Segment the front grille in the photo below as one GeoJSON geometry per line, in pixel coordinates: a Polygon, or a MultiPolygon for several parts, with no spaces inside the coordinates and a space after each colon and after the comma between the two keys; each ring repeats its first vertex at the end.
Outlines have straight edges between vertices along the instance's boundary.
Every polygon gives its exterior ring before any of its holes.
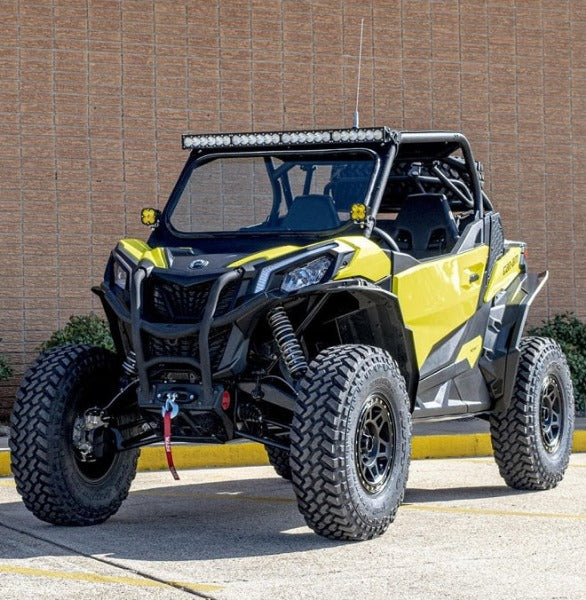
{"type": "MultiPolygon", "coordinates": [[[[144,316],[149,322],[174,324],[201,323],[215,279],[210,279],[190,285],[182,285],[176,282],[153,277],[146,280],[143,289],[143,298],[144,316]]],[[[198,335],[167,339],[144,333],[142,338],[146,360],[168,357],[191,358],[199,362],[201,360],[198,335]]],[[[220,327],[212,327],[209,336],[209,347],[211,370],[216,370],[221,362],[232,327],[230,324],[220,327]]],[[[234,307],[239,286],[239,281],[234,281],[222,288],[214,315],[216,317],[222,316],[234,307]]]]}
{"type": "Polygon", "coordinates": [[[157,321],[190,321],[196,323],[202,319],[210,290],[214,282],[210,281],[189,287],[170,282],[152,281],[145,289],[145,308],[150,308],[152,312],[151,317],[157,321]]]}
{"type": "MultiPolygon", "coordinates": [[[[185,286],[172,282],[154,279],[145,284],[144,295],[145,317],[154,322],[182,322],[197,323],[202,320],[214,280],[210,280],[193,285],[185,286]]],[[[237,289],[237,282],[232,282],[222,290],[215,313],[216,317],[224,314],[233,308],[237,289]]]]}
{"type": "MultiPolygon", "coordinates": [[[[198,361],[200,360],[198,336],[189,336],[181,338],[171,339],[160,338],[146,333],[144,337],[146,358],[151,359],[168,356],[183,358],[192,358],[198,361]]],[[[217,369],[221,361],[231,330],[231,325],[213,328],[210,330],[209,340],[210,362],[213,371],[217,369]]]]}
{"type": "Polygon", "coordinates": [[[199,348],[197,336],[192,336],[174,339],[170,339],[160,338],[147,334],[146,339],[146,347],[148,358],[155,358],[165,356],[175,356],[183,358],[193,358],[199,361],[199,348]]]}
{"type": "Polygon", "coordinates": [[[217,369],[223,356],[232,328],[230,325],[212,329],[209,336],[209,343],[210,359],[212,370],[217,369]]]}
{"type": "Polygon", "coordinates": [[[237,292],[239,287],[239,280],[236,280],[225,286],[220,295],[216,309],[215,314],[216,317],[222,316],[230,310],[234,308],[236,299],[237,292]]]}

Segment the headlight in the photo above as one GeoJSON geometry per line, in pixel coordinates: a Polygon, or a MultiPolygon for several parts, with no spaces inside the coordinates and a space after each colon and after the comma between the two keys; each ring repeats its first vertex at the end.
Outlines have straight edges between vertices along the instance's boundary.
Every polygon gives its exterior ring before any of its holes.
{"type": "Polygon", "coordinates": [[[114,284],[123,290],[127,290],[128,278],[128,273],[121,264],[115,261],[113,265],[113,274],[114,284]]]}
{"type": "Polygon", "coordinates": [[[332,263],[332,258],[328,256],[322,256],[300,267],[295,268],[287,273],[284,278],[281,286],[281,290],[287,292],[295,291],[308,286],[316,284],[322,281],[332,263]]]}

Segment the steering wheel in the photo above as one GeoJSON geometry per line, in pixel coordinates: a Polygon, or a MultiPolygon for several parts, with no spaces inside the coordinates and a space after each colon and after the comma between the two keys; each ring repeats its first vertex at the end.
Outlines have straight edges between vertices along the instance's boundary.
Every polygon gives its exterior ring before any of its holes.
{"type": "Polygon", "coordinates": [[[400,250],[395,240],[386,232],[378,227],[374,226],[371,232],[375,235],[390,248],[391,251],[395,251],[399,252],[400,250]]]}

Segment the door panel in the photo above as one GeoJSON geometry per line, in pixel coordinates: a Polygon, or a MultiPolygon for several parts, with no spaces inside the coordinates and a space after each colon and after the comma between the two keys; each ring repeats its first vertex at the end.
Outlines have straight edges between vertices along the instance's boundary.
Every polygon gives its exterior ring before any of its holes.
{"type": "Polygon", "coordinates": [[[455,255],[449,255],[421,263],[396,275],[393,280],[393,291],[397,296],[406,326],[410,328],[413,334],[417,364],[420,369],[435,345],[463,324],[474,315],[477,309],[488,256],[488,246],[483,245],[455,255]]]}

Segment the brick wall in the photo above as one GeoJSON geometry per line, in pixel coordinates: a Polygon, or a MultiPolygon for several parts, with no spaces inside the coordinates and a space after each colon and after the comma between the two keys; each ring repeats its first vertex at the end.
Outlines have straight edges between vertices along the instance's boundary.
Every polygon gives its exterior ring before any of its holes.
{"type": "MultiPolygon", "coordinates": [[[[586,249],[581,241],[586,230],[586,172],[579,163],[586,150],[586,4],[581,0],[428,0],[314,1],[215,0],[0,0],[0,324],[0,352],[8,354],[19,376],[35,355],[35,348],[72,314],[101,309],[88,288],[99,282],[109,250],[121,236],[146,236],[137,216],[141,205],[162,206],[186,155],[179,149],[181,132],[350,125],[354,108],[360,19],[365,18],[360,110],[362,124],[385,124],[404,129],[446,128],[464,131],[487,170],[487,190],[503,216],[508,237],[529,241],[532,269],[550,269],[550,284],[533,309],[534,321],[567,308],[586,319],[586,249]]],[[[0,403],[8,408],[17,378],[0,388],[0,403]]]]}

